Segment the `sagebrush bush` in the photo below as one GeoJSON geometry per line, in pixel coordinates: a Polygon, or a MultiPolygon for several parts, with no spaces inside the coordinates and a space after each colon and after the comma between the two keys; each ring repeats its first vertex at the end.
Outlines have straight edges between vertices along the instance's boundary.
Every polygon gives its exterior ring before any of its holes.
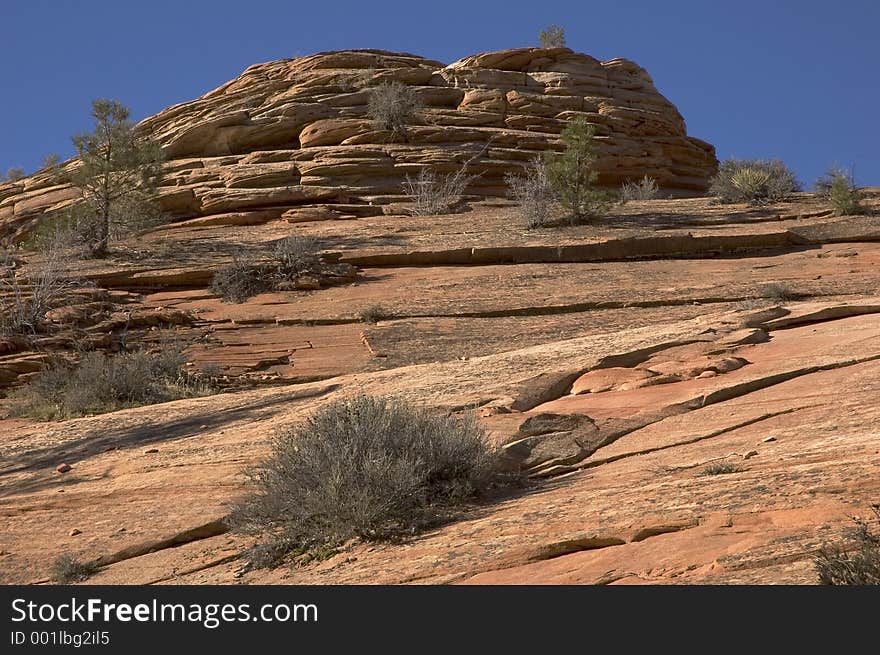
{"type": "Polygon", "coordinates": [[[380,304],[374,304],[364,308],[359,312],[358,316],[363,323],[374,324],[381,320],[393,317],[393,313],[380,304]]]}
{"type": "Polygon", "coordinates": [[[743,470],[738,466],[731,463],[715,463],[707,466],[702,470],[702,475],[707,476],[723,475],[740,472],[743,470]]]}
{"type": "Polygon", "coordinates": [[[216,271],[209,288],[213,294],[220,296],[224,302],[240,303],[257,294],[281,288],[285,282],[289,282],[306,273],[319,271],[322,264],[320,256],[321,245],[319,240],[312,237],[292,235],[275,243],[271,250],[271,259],[262,263],[255,263],[254,258],[243,254],[235,254],[232,264],[216,271]]]}
{"type": "Polygon", "coordinates": [[[643,201],[655,199],[658,193],[658,186],[656,180],[647,174],[637,182],[626,181],[621,187],[619,198],[622,202],[639,201],[643,201]]]}
{"type": "Polygon", "coordinates": [[[854,180],[852,174],[839,167],[832,167],[814,183],[814,191],[825,198],[831,203],[835,214],[840,216],[864,214],[864,208],[861,203],[863,197],[854,180]]]}
{"type": "MultiPolygon", "coordinates": [[[[868,520],[854,519],[857,526],[850,538],[851,545],[848,547],[842,544],[825,544],[814,559],[814,565],[821,585],[880,585],[880,532],[874,532],[868,520]]],[[[871,508],[875,516],[874,522],[880,527],[880,505],[875,505],[871,508]]]]}
{"type": "Polygon", "coordinates": [[[262,267],[256,266],[236,257],[230,265],[222,268],[214,273],[209,289],[214,294],[220,297],[224,302],[241,303],[254,296],[269,290],[269,285],[262,267]]]}
{"type": "Polygon", "coordinates": [[[720,164],[719,171],[710,181],[709,193],[722,203],[746,203],[759,205],[786,200],[791,194],[800,190],[800,185],[794,173],[780,160],[749,160],[727,159],[720,164]]]}
{"type": "Polygon", "coordinates": [[[321,248],[321,243],[317,238],[306,236],[292,235],[282,239],[275,244],[273,251],[273,257],[283,271],[291,273],[300,272],[316,265],[319,261],[319,255],[321,248]]]}
{"type": "Polygon", "coordinates": [[[522,173],[506,173],[505,178],[510,194],[517,202],[520,215],[527,229],[534,229],[549,225],[552,221],[552,210],[556,204],[556,197],[549,183],[545,163],[540,158],[536,158],[524,166],[522,173]]]}
{"type": "Polygon", "coordinates": [[[83,353],[78,363],[73,365],[58,362],[43,370],[26,385],[12,392],[9,397],[11,414],[43,420],[51,420],[109,412],[128,407],[158,403],[181,398],[207,394],[213,391],[212,381],[205,376],[185,371],[185,358],[179,349],[167,346],[154,353],[144,351],[128,352],[112,355],[94,351],[83,353]]]}
{"type": "Polygon", "coordinates": [[[54,560],[51,569],[53,580],[60,584],[70,584],[84,581],[93,575],[100,569],[96,562],[83,562],[68,554],[62,554],[54,560]]]}
{"type": "Polygon", "coordinates": [[[382,540],[404,537],[449,517],[458,506],[475,498],[496,479],[494,451],[488,445],[485,433],[472,418],[437,415],[397,400],[364,396],[329,403],[273,441],[271,455],[250,475],[255,492],[237,505],[230,516],[233,526],[242,531],[272,535],[273,540],[308,548],[334,546],[353,538],[382,540]]]}
{"type": "Polygon", "coordinates": [[[406,135],[406,128],[417,119],[421,106],[415,89],[395,80],[372,88],[369,95],[367,114],[371,119],[375,129],[390,131],[398,135],[406,135]]]}
{"type": "Polygon", "coordinates": [[[759,290],[760,297],[768,300],[787,301],[798,299],[799,294],[793,290],[786,284],[778,282],[772,282],[762,285],[759,290]]]}

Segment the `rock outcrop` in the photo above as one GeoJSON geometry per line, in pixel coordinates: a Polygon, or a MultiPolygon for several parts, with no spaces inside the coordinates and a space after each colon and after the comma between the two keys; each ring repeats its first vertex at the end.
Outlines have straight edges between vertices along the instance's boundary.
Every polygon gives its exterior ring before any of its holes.
{"type": "MultiPolygon", "coordinates": [[[[391,204],[402,199],[401,182],[426,166],[440,174],[459,169],[466,161],[475,177],[467,192],[474,197],[506,196],[503,176],[545,150],[560,148],[559,133],[573,115],[583,114],[597,127],[603,155],[598,165],[601,184],[614,185],[649,174],[664,188],[703,191],[717,166],[713,146],[687,135],[682,115],[658,92],[646,70],[623,58],[602,62],[566,48],[526,48],[474,55],[448,65],[416,56],[372,50],[330,52],[251,66],[241,76],[196,100],[177,105],[143,121],[138,128],[159,140],[168,159],[160,198],[162,209],[177,220],[195,219],[213,224],[256,224],[279,219],[295,222],[368,216],[400,211],[391,204]],[[414,88],[423,109],[403,135],[376,129],[366,113],[372,88],[393,80],[414,88]]],[[[65,207],[77,194],[49,170],[0,186],[0,241],[11,243],[21,239],[43,212],[65,207]]]]}

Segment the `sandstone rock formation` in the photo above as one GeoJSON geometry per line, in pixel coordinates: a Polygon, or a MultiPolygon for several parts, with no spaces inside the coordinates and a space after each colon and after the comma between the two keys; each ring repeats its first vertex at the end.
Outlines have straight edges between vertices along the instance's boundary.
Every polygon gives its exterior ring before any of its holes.
{"type": "MultiPolygon", "coordinates": [[[[373,50],[331,52],[250,66],[241,76],[196,100],[177,105],[141,122],[140,129],[160,140],[168,160],[161,195],[162,209],[179,220],[196,219],[205,224],[257,224],[284,217],[291,222],[377,215],[402,196],[401,182],[425,166],[439,173],[455,170],[489,145],[469,171],[477,176],[467,191],[475,197],[507,195],[502,176],[545,150],[560,147],[558,135],[572,115],[583,114],[598,127],[603,156],[599,164],[600,182],[611,186],[649,173],[665,188],[703,191],[717,166],[713,146],[686,135],[684,120],[674,106],[657,91],[649,74],[633,62],[619,58],[604,62],[566,48],[528,48],[473,55],[446,66],[417,56],[373,50]],[[392,80],[414,87],[424,110],[403,137],[374,128],[366,113],[372,88],[392,80]]],[[[42,213],[68,205],[77,195],[47,170],[18,181],[0,185],[0,241],[16,242],[42,213]]]]}

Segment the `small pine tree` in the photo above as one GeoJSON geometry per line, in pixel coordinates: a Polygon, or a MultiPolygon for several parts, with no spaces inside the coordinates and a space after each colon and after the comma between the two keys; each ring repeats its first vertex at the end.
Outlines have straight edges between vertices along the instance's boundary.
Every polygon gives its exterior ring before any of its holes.
{"type": "Polygon", "coordinates": [[[560,203],[569,213],[571,224],[593,217],[604,215],[611,206],[612,196],[607,192],[593,188],[599,175],[594,166],[600,155],[595,142],[596,128],[582,116],[578,116],[561,132],[561,138],[566,146],[565,152],[548,154],[545,162],[547,178],[560,203]]]}
{"type": "Polygon", "coordinates": [[[107,254],[111,230],[117,227],[130,227],[145,223],[147,218],[154,215],[155,208],[151,201],[159,181],[161,171],[162,153],[158,144],[135,133],[134,124],[129,121],[129,110],[116,100],[98,99],[93,102],[94,132],[75,135],[72,140],[81,164],[70,176],[70,182],[81,190],[84,208],[93,226],[88,232],[88,247],[92,256],[100,257],[107,254]]]}
{"type": "Polygon", "coordinates": [[[566,42],[564,29],[562,27],[555,25],[549,25],[546,30],[540,31],[539,35],[540,43],[543,48],[558,48],[566,46],[566,42]]]}
{"type": "Polygon", "coordinates": [[[836,166],[829,169],[827,173],[816,181],[813,189],[822,196],[828,199],[833,206],[835,214],[840,216],[863,214],[865,209],[861,203],[863,196],[856,184],[852,173],[836,166]]]}

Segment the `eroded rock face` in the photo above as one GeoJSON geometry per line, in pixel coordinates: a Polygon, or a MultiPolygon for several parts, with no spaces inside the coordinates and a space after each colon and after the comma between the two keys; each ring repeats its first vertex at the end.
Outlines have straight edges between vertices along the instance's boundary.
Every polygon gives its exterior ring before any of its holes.
{"type": "MultiPolygon", "coordinates": [[[[141,122],[140,129],[160,140],[168,160],[160,199],[163,210],[180,219],[236,214],[241,223],[273,221],[286,213],[301,221],[301,208],[319,204],[326,217],[378,215],[393,202],[402,200],[401,182],[426,165],[439,173],[456,170],[489,144],[479,159],[471,163],[469,172],[477,175],[467,192],[474,196],[506,196],[503,176],[547,149],[560,148],[559,133],[575,114],[584,114],[597,127],[603,155],[598,165],[601,184],[614,185],[649,174],[664,188],[702,191],[717,167],[713,146],[687,135],[682,115],[656,89],[647,71],[622,58],[603,62],[565,48],[526,48],[473,55],[449,65],[410,55],[378,51],[340,51],[254,65],[237,78],[198,99],[172,107],[141,122]],[[394,80],[414,88],[424,109],[403,136],[376,129],[366,113],[372,88],[394,80]]],[[[0,187],[0,240],[16,242],[42,213],[66,206],[77,194],[46,171],[0,187]]]]}

